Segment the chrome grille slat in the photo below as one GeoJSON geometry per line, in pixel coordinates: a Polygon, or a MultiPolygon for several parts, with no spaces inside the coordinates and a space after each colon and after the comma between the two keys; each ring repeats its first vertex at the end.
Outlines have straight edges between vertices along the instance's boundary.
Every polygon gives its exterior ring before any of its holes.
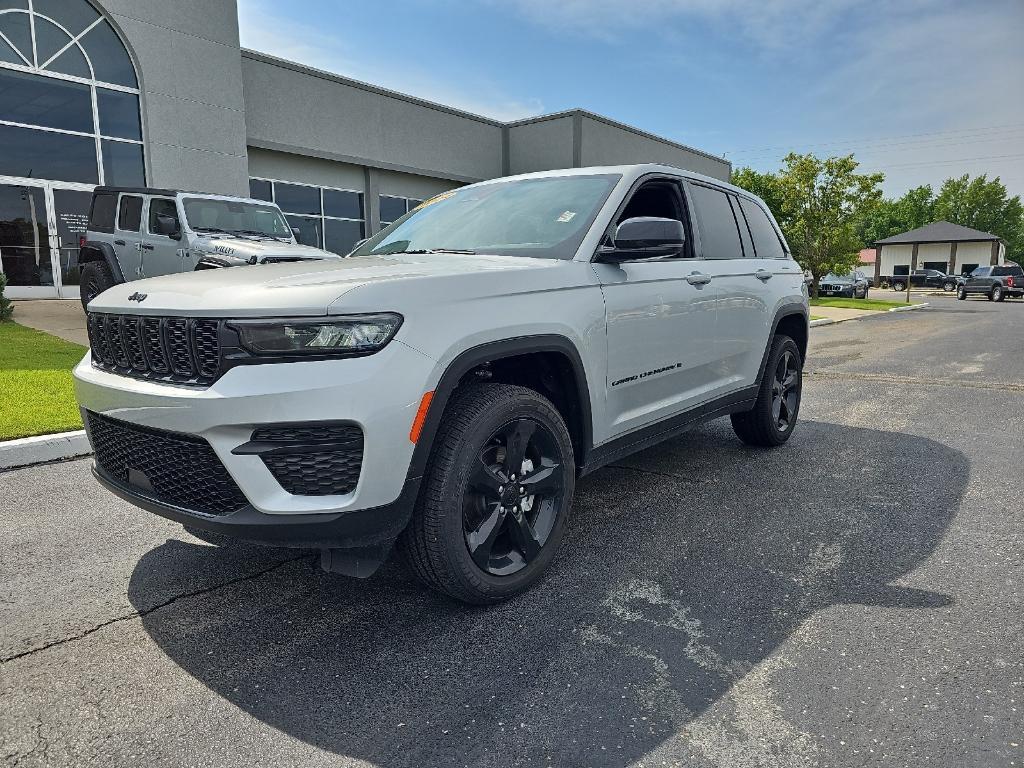
{"type": "Polygon", "coordinates": [[[137,377],[192,384],[209,384],[216,378],[221,368],[221,321],[207,319],[193,320],[186,318],[88,313],[87,327],[93,354],[93,365],[99,368],[137,377]]]}

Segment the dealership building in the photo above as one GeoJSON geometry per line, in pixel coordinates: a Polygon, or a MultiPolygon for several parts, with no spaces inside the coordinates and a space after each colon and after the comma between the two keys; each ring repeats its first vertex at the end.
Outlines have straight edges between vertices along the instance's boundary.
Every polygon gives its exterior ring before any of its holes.
{"type": "Polygon", "coordinates": [[[211,0],[185,4],[155,0],[0,0],[0,270],[7,275],[12,298],[78,296],[77,248],[87,217],[91,190],[98,184],[171,188],[257,197],[277,202],[305,242],[344,254],[356,240],[372,234],[425,198],[456,186],[503,175],[557,168],[659,161],[727,180],[731,171],[728,161],[580,109],[506,123],[363,83],[240,47],[236,0],[211,0]]]}

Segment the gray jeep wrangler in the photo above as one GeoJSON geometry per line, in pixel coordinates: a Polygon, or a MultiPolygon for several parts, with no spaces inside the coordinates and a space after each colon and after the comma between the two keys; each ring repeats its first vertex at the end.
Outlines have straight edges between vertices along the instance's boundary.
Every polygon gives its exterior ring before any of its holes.
{"type": "Polygon", "coordinates": [[[81,299],[84,308],[95,297],[113,285],[148,277],[214,268],[317,259],[340,259],[338,255],[298,243],[284,215],[274,203],[247,198],[148,188],[104,187],[94,189],[87,231],[79,255],[81,267],[81,299]]]}

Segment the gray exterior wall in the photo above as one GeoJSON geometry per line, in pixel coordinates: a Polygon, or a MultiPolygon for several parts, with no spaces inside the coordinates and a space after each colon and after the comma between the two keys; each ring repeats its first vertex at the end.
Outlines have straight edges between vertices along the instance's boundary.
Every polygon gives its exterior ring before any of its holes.
{"type": "Polygon", "coordinates": [[[363,166],[250,147],[248,152],[249,158],[249,176],[260,178],[316,185],[320,186],[359,191],[363,191],[365,178],[363,166]]]}
{"type": "Polygon", "coordinates": [[[516,174],[544,170],[573,167],[574,118],[570,115],[563,115],[558,117],[518,122],[508,126],[508,145],[509,151],[508,174],[516,174]]]}
{"type": "Polygon", "coordinates": [[[582,118],[581,157],[581,166],[627,164],[651,162],[668,164],[706,175],[724,181],[729,181],[731,174],[731,165],[728,161],[640,131],[617,123],[585,114],[582,118]]]}
{"type": "Polygon", "coordinates": [[[255,52],[243,50],[241,59],[246,117],[246,132],[249,146],[458,181],[474,181],[501,175],[501,124],[480,117],[402,95],[255,52]]]}
{"type": "Polygon", "coordinates": [[[153,185],[238,194],[248,189],[245,132],[245,105],[243,97],[237,11],[235,0],[101,0],[97,3],[109,16],[128,46],[139,75],[148,182],[153,185]]]}

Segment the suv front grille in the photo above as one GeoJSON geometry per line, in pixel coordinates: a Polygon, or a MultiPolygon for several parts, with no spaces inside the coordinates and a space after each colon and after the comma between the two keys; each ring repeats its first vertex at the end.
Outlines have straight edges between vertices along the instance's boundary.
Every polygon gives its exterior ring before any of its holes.
{"type": "Polygon", "coordinates": [[[99,368],[137,377],[204,385],[215,380],[221,368],[220,320],[88,313],[88,329],[94,364],[99,368]]]}
{"type": "Polygon", "coordinates": [[[139,491],[144,495],[185,510],[207,515],[223,516],[246,506],[248,501],[206,440],[194,436],[140,426],[86,411],[87,424],[97,463],[102,470],[117,481],[139,491]]]}

